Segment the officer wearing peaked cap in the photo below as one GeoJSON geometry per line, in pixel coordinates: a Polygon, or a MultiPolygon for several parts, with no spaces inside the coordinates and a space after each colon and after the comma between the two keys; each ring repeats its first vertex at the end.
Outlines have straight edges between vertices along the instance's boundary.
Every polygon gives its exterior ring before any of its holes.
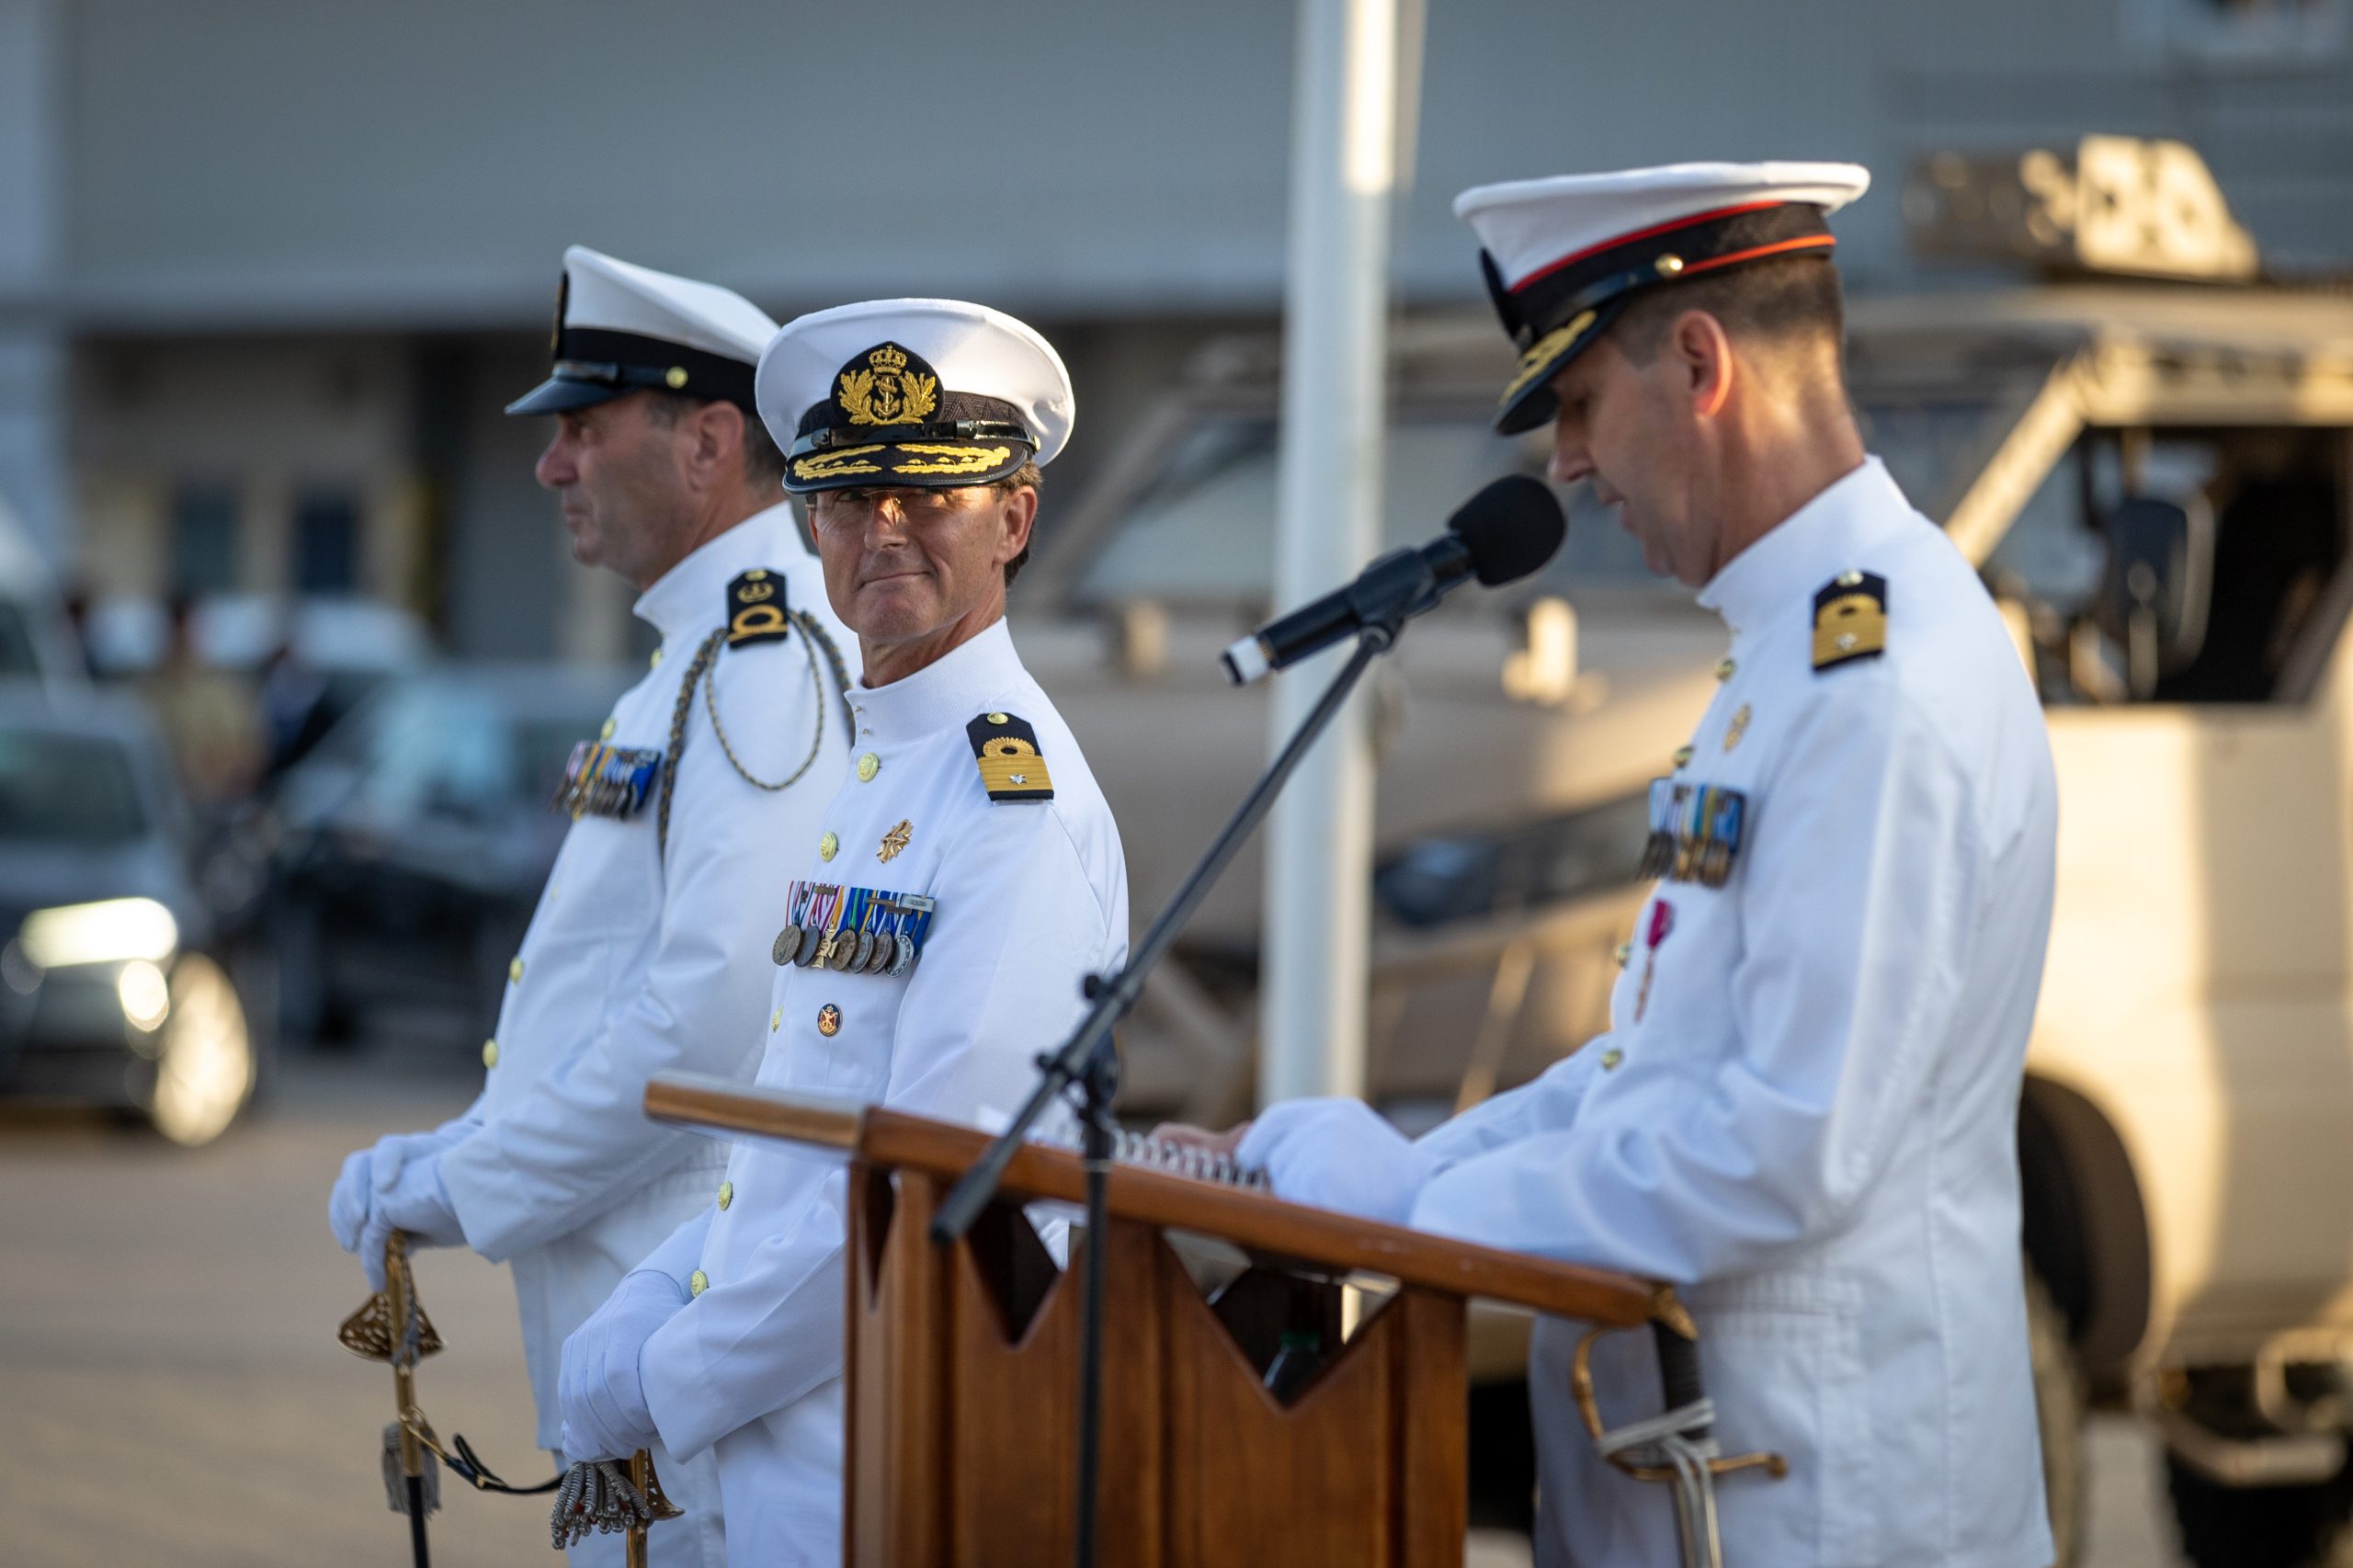
{"type": "MultiPolygon", "coordinates": [[[[1073,422],[1072,390],[1058,355],[1037,333],[1001,312],[953,301],[897,300],[850,305],[794,320],[772,342],[758,369],[759,408],[788,456],[788,487],[806,498],[832,603],[858,637],[863,676],[852,695],[858,733],[822,822],[793,846],[789,907],[769,928],[772,983],[762,1085],[895,1106],[982,1125],[1017,1108],[1035,1077],[1034,1053],[1072,1028],[1083,1011],[1082,979],[1124,961],[1128,931],[1124,867],[1116,827],[1073,735],[1017,656],[1004,618],[1005,590],[1029,552],[1040,471],[1064,446],[1073,422]]],[[[716,1454],[725,1499],[730,1561],[739,1566],[838,1562],[841,1559],[845,1176],[838,1164],[778,1145],[740,1146],[707,1209],[675,1233],[565,1346],[562,1392],[567,1433],[614,1452],[654,1432],[673,1455],[716,1454]]]]}
{"type": "MultiPolygon", "coordinates": [[[[780,486],[782,458],[756,415],[755,367],[775,327],[762,312],[730,291],[574,247],[566,253],[551,376],[509,409],[557,421],[537,477],[559,495],[574,557],[637,585],[636,611],[662,638],[651,668],[574,751],[555,806],[574,818],[501,998],[483,1091],[465,1116],[429,1132],[394,1136],[351,1156],[330,1206],[337,1237],[377,1273],[389,1229],[512,1263],[542,1446],[560,1448],[557,1374],[562,1344],[642,1257],[710,1199],[725,1151],[642,1119],[643,1083],[656,1071],[750,1072],[767,1012],[767,944],[785,906],[774,858],[810,840],[850,748],[840,627],[780,486]]],[[[655,1473],[687,1516],[652,1534],[654,1562],[716,1566],[724,1557],[716,1467],[656,1450],[655,1473]]],[[[620,1561],[620,1538],[604,1535],[572,1550],[575,1562],[620,1561]]]]}
{"type": "MultiPolygon", "coordinates": [[[[1522,356],[1501,397],[1500,429],[1553,425],[1555,480],[1590,483],[1659,571],[1694,588],[1731,637],[1715,698],[1654,790],[1645,875],[1659,879],[1620,954],[1608,1031],[1539,1078],[1408,1142],[1356,1101],[1298,1101],[1269,1108],[1239,1144],[1284,1195],[1476,1241],[1668,1279],[1692,1310],[1721,1451],[1778,1450],[1789,1474],[1729,1473],[1717,1484],[1722,1539],[1745,1568],[1905,1562],[2041,1568],[2051,1561],[2022,1293],[2016,1111],[2052,905],[2056,790],[2040,709],[1994,607],[1969,563],[1864,449],[1842,389],[1840,297],[1827,219],[1868,183],[1852,165],[1693,165],[1480,187],[1456,203],[1479,235],[1495,306],[1522,356]]],[[[1542,1471],[1540,1562],[1635,1566],[1677,1562],[1676,1517],[1662,1493],[1604,1462],[1568,1398],[1578,1326],[1542,1323],[1530,1355],[1542,1471]]],[[[1664,1414],[1649,1345],[1620,1335],[1595,1347],[1597,1408],[1620,1428],[1664,1414]]],[[[1668,1423],[1699,1442],[1701,1411],[1668,1423]]]]}

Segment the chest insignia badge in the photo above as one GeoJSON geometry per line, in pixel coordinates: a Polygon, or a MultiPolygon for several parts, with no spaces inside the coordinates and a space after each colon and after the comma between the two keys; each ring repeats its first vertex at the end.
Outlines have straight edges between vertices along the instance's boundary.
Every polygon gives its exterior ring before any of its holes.
{"type": "Polygon", "coordinates": [[[1745,795],[1740,790],[1684,781],[1671,777],[1654,780],[1650,790],[1650,829],[1638,877],[1691,882],[1720,889],[1729,879],[1744,838],[1746,810],[1745,795]]]}
{"type": "Polygon", "coordinates": [[[988,799],[995,802],[1051,801],[1054,794],[1050,774],[1040,752],[1035,729],[1025,720],[1006,712],[992,711],[972,720],[967,728],[988,799]]]}
{"type": "Polygon", "coordinates": [[[1728,753],[1737,746],[1745,735],[1752,716],[1752,710],[1750,705],[1743,704],[1732,717],[1723,736],[1722,747],[1728,753]]]}
{"type": "Polygon", "coordinates": [[[642,810],[660,768],[663,755],[659,750],[617,747],[601,741],[576,743],[573,748],[562,779],[551,801],[551,809],[566,812],[575,820],[587,814],[626,821],[642,810]]]}
{"type": "Polygon", "coordinates": [[[1851,662],[1882,655],[1886,642],[1887,585],[1882,575],[1848,570],[1815,593],[1812,665],[1816,673],[1851,662]]]}
{"type": "Polygon", "coordinates": [[[1651,990],[1657,949],[1673,929],[1675,915],[1673,906],[1664,899],[1657,899],[1652,903],[1644,944],[1644,967],[1639,984],[1634,1012],[1634,1020],[1638,1025],[1644,1017],[1651,990]]]}
{"type": "Polygon", "coordinates": [[[878,859],[886,863],[893,859],[906,848],[911,839],[912,825],[910,821],[903,820],[884,835],[877,851],[878,859]]]}
{"type": "Polygon", "coordinates": [[[835,1036],[840,1030],[842,1024],[842,1013],[838,1006],[828,1002],[821,1007],[817,1016],[817,1027],[821,1035],[829,1038],[835,1036]]]}

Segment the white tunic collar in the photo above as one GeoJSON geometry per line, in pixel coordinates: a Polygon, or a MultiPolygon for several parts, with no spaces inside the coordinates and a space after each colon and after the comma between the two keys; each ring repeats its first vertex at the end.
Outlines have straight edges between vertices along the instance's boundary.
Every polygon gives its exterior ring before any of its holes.
{"type": "Polygon", "coordinates": [[[643,592],[633,606],[633,613],[660,631],[665,646],[675,640],[699,642],[724,617],[726,586],[737,574],[758,566],[779,572],[810,555],[789,501],[756,513],[694,550],[643,592]]]}
{"type": "Polygon", "coordinates": [[[1697,602],[1722,616],[1734,636],[1762,628],[1771,618],[1797,607],[1810,612],[1813,594],[1840,572],[1870,565],[1857,554],[1885,529],[1889,518],[1909,516],[1911,507],[1877,457],[1868,457],[1860,466],[1838,479],[1726,563],[1699,591],[1697,602]]]}
{"type": "Polygon", "coordinates": [[[960,728],[1026,681],[1006,619],[1001,617],[983,631],[915,673],[880,687],[853,687],[851,700],[859,716],[860,734],[883,746],[908,741],[953,725],[960,728]]]}

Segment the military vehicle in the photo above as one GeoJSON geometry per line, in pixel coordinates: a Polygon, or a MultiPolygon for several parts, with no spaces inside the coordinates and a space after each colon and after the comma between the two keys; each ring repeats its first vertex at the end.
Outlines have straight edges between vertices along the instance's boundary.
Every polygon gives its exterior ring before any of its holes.
{"type": "MultiPolygon", "coordinates": [[[[2083,1402],[2137,1411],[2160,1433],[2185,1552],[2203,1568],[2324,1562],[2353,1509],[2346,1364],[2353,1316],[2353,291],[2268,279],[2200,159],[2184,146],[2095,137],[2068,151],[1927,161],[1903,198],[1920,247],[1978,263],[1977,276],[1924,296],[1852,302],[1850,379],[1870,446],[1983,572],[2045,703],[2061,782],[2060,893],[2018,1129],[2046,1460],[2063,1562],[2080,1534],[2083,1402]]],[[[1631,543],[1581,487],[1561,559],[1511,593],[1459,596],[1411,629],[1373,687],[1379,775],[1370,1078],[1375,1102],[1410,1128],[1531,1076],[1603,1028],[1614,954],[1639,906],[1644,792],[1709,700],[1726,633],[1685,591],[1646,577],[1631,543]]],[[[1207,351],[1083,495],[1056,505],[1047,550],[1015,590],[1023,652],[1078,732],[1124,828],[1137,910],[1161,903],[1267,754],[1264,692],[1229,689],[1215,653],[1271,608],[1278,359],[1272,343],[1234,342],[1207,351]]],[[[1123,1039],[1128,1109],[1221,1124],[1248,1112],[1260,878],[1245,860],[1205,908],[1123,1039]]],[[[1495,437],[1486,423],[1509,353],[1491,323],[1471,317],[1408,322],[1396,333],[1386,528],[1392,543],[1419,540],[1487,478],[1542,467],[1548,437],[1495,437]]],[[[1480,1437],[1506,1450],[1518,1364],[1506,1335],[1482,1362],[1504,1399],[1481,1407],[1480,1437]]]]}

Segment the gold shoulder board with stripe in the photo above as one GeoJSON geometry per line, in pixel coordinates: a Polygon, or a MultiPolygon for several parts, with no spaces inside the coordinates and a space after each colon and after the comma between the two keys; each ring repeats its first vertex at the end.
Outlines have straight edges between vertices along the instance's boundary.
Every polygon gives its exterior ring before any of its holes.
{"type": "Polygon", "coordinates": [[[1881,656],[1885,649],[1887,585],[1883,576],[1859,571],[1846,571],[1818,591],[1813,599],[1814,612],[1812,663],[1816,673],[1856,660],[1881,656]]]}
{"type": "Polygon", "coordinates": [[[1048,801],[1054,797],[1051,777],[1039,750],[1035,730],[1028,722],[1005,711],[991,711],[972,720],[967,727],[986,793],[992,801],[1048,801]]]}

